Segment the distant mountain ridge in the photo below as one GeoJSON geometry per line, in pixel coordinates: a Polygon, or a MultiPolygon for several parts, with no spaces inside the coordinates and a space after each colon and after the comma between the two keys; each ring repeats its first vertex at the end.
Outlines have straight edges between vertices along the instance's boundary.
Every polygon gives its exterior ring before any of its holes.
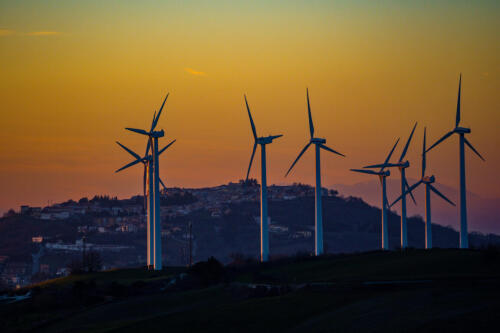
{"type": "MultiPolygon", "coordinates": [[[[468,191],[467,197],[469,232],[477,231],[483,233],[491,233],[500,234],[500,198],[485,198],[468,191]]],[[[445,226],[450,226],[459,231],[459,221],[458,202],[459,194],[457,189],[436,182],[436,186],[440,191],[458,206],[454,207],[447,203],[436,195],[432,194],[432,212],[433,222],[445,226]]],[[[350,185],[340,184],[335,184],[328,187],[339,191],[339,195],[359,197],[371,205],[381,207],[381,198],[380,185],[377,180],[371,180],[350,185]]],[[[418,205],[413,203],[410,197],[408,197],[408,216],[416,215],[425,216],[425,191],[424,186],[420,186],[413,192],[418,205]]],[[[388,198],[391,203],[400,195],[400,179],[387,179],[387,184],[388,198]]],[[[392,207],[393,211],[399,214],[401,209],[399,203],[392,207]]],[[[414,183],[418,180],[412,179],[407,179],[410,184],[414,183]]]]}

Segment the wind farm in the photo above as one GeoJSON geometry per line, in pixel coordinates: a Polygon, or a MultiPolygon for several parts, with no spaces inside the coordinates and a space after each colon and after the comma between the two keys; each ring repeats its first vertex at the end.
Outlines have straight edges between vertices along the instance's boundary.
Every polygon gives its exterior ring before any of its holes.
{"type": "Polygon", "coordinates": [[[426,211],[425,216],[425,249],[432,249],[432,235],[431,200],[430,193],[431,191],[438,195],[444,200],[455,207],[455,204],[440,192],[432,185],[435,181],[434,175],[430,176],[425,176],[426,166],[426,128],[424,128],[423,145],[422,155],[421,174],[421,180],[414,184],[406,190],[403,191],[402,195],[395,200],[390,206],[392,206],[400,200],[404,200],[403,198],[409,193],[420,185],[425,183],[425,207],[426,211]]]}
{"type": "MultiPolygon", "coordinates": [[[[361,169],[349,169],[354,172],[378,176],[381,187],[381,250],[389,250],[388,215],[391,207],[401,200],[400,249],[405,250],[408,246],[408,241],[406,197],[409,193],[415,205],[417,203],[411,191],[421,184],[426,184],[425,205],[426,209],[425,220],[425,249],[432,249],[432,228],[430,190],[452,205],[456,205],[432,185],[435,181],[435,176],[425,176],[426,164],[426,153],[453,134],[457,132],[460,136],[460,197],[463,203],[460,207],[460,248],[468,248],[468,242],[465,200],[462,193],[465,189],[464,161],[463,148],[465,143],[483,160],[483,158],[463,135],[471,131],[466,128],[459,127],[460,119],[461,74],[460,73],[456,120],[456,128],[444,136],[426,150],[426,129],[424,129],[422,158],[421,179],[410,187],[406,177],[406,170],[411,164],[405,158],[417,126],[415,122],[397,163],[391,163],[391,158],[401,138],[396,140],[383,163],[365,166],[361,169]],[[401,195],[390,205],[388,200],[386,180],[390,175],[390,171],[385,169],[396,167],[400,170],[401,178],[401,195]],[[369,169],[380,169],[375,171],[369,169]]],[[[141,162],[144,164],[143,185],[145,207],[147,211],[147,227],[146,250],[147,266],[157,270],[162,270],[161,220],[160,211],[160,183],[166,188],[159,176],[159,155],[175,142],[174,140],[158,151],[158,139],[164,136],[164,130],[154,131],[169,95],[167,94],[158,111],[154,113],[152,123],[149,131],[127,127],[126,130],[143,135],[147,137],[145,157],[141,157],[130,149],[118,142],[117,144],[136,159],[115,172],[121,171],[141,162]]],[[[258,136],[246,95],[244,95],[245,105],[249,120],[254,142],[244,184],[248,183],[251,169],[258,144],[261,149],[260,217],[260,262],[269,262],[269,222],[266,153],[266,146],[284,135],[258,136]]],[[[345,157],[345,155],[334,150],[326,145],[326,139],[315,137],[315,131],[312,115],[309,96],[309,89],[306,89],[307,110],[310,140],[300,152],[287,171],[285,177],[289,174],[300,159],[311,145],[315,145],[315,179],[314,254],[318,256],[324,255],[323,218],[320,149],[345,157]]]]}
{"type": "MultiPolygon", "coordinates": [[[[366,166],[363,168],[381,168],[382,171],[384,167],[385,168],[397,167],[400,171],[401,177],[401,238],[401,248],[403,249],[407,247],[408,240],[407,239],[407,222],[406,199],[406,191],[409,187],[408,183],[406,179],[406,174],[405,170],[410,165],[408,161],[402,162],[407,152],[417,124],[416,122],[415,124],[405,146],[397,163],[388,163],[390,156],[389,156],[384,164],[366,166]]],[[[409,194],[412,195],[411,196],[414,203],[417,204],[410,190],[409,194]]]]}
{"type": "Polygon", "coordinates": [[[0,4],[0,237],[0,333],[13,332],[219,332],[498,332],[500,325],[500,157],[500,111],[500,3],[488,0],[420,2],[398,1],[145,1],[67,1],[53,2],[4,0],[0,4]]]}

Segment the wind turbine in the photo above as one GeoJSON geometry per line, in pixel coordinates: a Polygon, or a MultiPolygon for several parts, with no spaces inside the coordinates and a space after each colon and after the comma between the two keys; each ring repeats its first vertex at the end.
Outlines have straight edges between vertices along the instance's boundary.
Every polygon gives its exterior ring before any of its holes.
{"type": "Polygon", "coordinates": [[[326,139],[314,137],[314,128],[309,99],[308,89],[306,89],[310,135],[310,140],[302,150],[289,169],[286,174],[285,177],[289,174],[292,169],[311,144],[315,144],[315,154],[316,162],[315,166],[316,174],[315,197],[315,252],[316,256],[323,254],[323,224],[322,220],[321,175],[320,153],[320,149],[322,149],[344,157],[344,155],[326,146],[326,139]]]}
{"type": "Polygon", "coordinates": [[[429,151],[452,135],[457,133],[459,136],[459,146],[460,184],[460,248],[468,249],[468,232],[467,219],[466,196],[465,162],[465,144],[480,158],[485,161],[483,157],[480,154],[464,136],[472,132],[469,128],[461,127],[459,125],[461,118],[460,110],[461,104],[461,74],[460,74],[458,95],[455,128],[446,134],[427,149],[429,151]]]}
{"type": "Polygon", "coordinates": [[[154,221],[155,219],[154,228],[154,266],[155,270],[161,270],[162,268],[161,252],[162,248],[161,243],[161,228],[160,205],[160,191],[159,186],[160,182],[159,173],[159,156],[171,143],[159,151],[158,146],[158,139],[164,136],[164,130],[156,131],[155,129],[164,106],[169,94],[167,94],[157,114],[155,113],[151,127],[149,131],[132,128],[125,128],[128,130],[148,137],[146,152],[146,156],[149,152],[149,149],[152,149],[153,179],[154,207],[154,221]]]}
{"type": "Polygon", "coordinates": [[[454,206],[456,205],[452,201],[447,198],[432,185],[435,181],[434,175],[430,176],[425,176],[426,164],[426,129],[424,128],[423,148],[422,157],[422,169],[421,180],[414,184],[403,194],[394,201],[390,206],[392,206],[406,195],[406,193],[410,193],[422,183],[426,186],[425,192],[426,196],[426,210],[425,233],[425,249],[432,249],[432,233],[431,210],[431,206],[430,191],[432,191],[449,203],[454,206]]]}
{"type": "MultiPolygon", "coordinates": [[[[143,187],[145,206],[147,213],[147,266],[150,267],[154,266],[155,243],[154,242],[154,227],[155,223],[154,216],[154,195],[153,191],[154,187],[153,178],[153,171],[154,167],[152,155],[148,154],[141,158],[138,154],[117,141],[116,143],[128,153],[136,159],[114,172],[119,172],[132,166],[140,162],[142,162],[144,166],[143,187]]],[[[158,153],[160,154],[176,141],[174,140],[158,153]]],[[[158,179],[164,188],[166,188],[161,179],[158,179]]]]}
{"type": "Polygon", "coordinates": [[[382,189],[382,250],[389,250],[388,235],[388,225],[387,212],[388,204],[386,192],[386,178],[391,175],[389,170],[386,171],[384,170],[390,159],[399,141],[399,137],[391,150],[388,155],[385,161],[382,165],[379,171],[368,170],[364,169],[351,169],[351,171],[368,174],[375,175],[379,177],[381,183],[382,189]]]}
{"type": "MultiPolygon", "coordinates": [[[[403,162],[403,160],[407,152],[409,146],[417,124],[416,122],[408,139],[400,157],[397,163],[389,163],[374,165],[366,166],[363,168],[375,168],[388,167],[386,168],[396,167],[399,169],[401,176],[401,195],[402,193],[401,202],[401,248],[404,249],[408,246],[407,239],[407,220],[406,197],[406,191],[409,187],[406,177],[405,169],[409,167],[410,165],[409,161],[407,160],[403,162]]],[[[412,192],[409,192],[415,204],[416,202],[413,196],[412,192]]]]}
{"type": "Polygon", "coordinates": [[[261,228],[260,232],[261,236],[261,261],[264,262],[268,261],[269,249],[268,226],[268,212],[267,189],[266,162],[266,145],[272,143],[273,140],[282,136],[281,134],[272,136],[262,137],[258,137],[245,94],[244,96],[245,102],[254,138],[254,143],[246,178],[246,182],[248,179],[257,145],[261,145],[261,228]]]}

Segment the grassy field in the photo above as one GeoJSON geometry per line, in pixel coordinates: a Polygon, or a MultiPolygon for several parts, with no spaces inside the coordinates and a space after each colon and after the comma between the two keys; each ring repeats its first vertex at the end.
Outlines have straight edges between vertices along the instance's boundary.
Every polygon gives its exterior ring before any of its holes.
{"type": "Polygon", "coordinates": [[[219,271],[213,267],[187,271],[183,268],[169,268],[162,272],[150,272],[139,269],[118,270],[52,280],[34,287],[32,299],[13,304],[0,306],[0,332],[28,331],[45,332],[254,332],[288,331],[293,332],[412,332],[452,330],[456,332],[497,332],[500,322],[500,257],[497,251],[436,250],[432,251],[412,250],[404,252],[377,252],[309,258],[290,258],[264,264],[249,263],[236,267],[226,267],[219,271]],[[203,278],[206,274],[219,277],[209,283],[203,278]],[[179,278],[179,273],[186,273],[184,280],[179,278]],[[180,283],[172,284],[173,276],[180,283]]]}

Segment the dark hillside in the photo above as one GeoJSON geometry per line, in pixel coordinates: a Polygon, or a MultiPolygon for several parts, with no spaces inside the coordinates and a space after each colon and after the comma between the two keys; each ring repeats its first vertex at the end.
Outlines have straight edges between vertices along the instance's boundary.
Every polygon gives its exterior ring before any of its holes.
{"type": "Polygon", "coordinates": [[[57,279],[17,292],[21,294],[31,291],[31,298],[10,304],[0,303],[0,331],[5,332],[135,332],[139,331],[164,332],[167,326],[169,332],[250,332],[261,331],[322,332],[327,331],[350,332],[415,332],[430,331],[441,332],[450,328],[457,332],[477,331],[486,332],[493,331],[500,323],[500,254],[499,249],[491,248],[483,251],[437,250],[427,251],[421,250],[374,252],[345,255],[329,255],[316,258],[308,257],[297,257],[282,259],[264,264],[249,263],[223,267],[214,260],[201,263],[191,270],[168,268],[161,272],[150,272],[139,269],[119,270],[57,279]]]}

